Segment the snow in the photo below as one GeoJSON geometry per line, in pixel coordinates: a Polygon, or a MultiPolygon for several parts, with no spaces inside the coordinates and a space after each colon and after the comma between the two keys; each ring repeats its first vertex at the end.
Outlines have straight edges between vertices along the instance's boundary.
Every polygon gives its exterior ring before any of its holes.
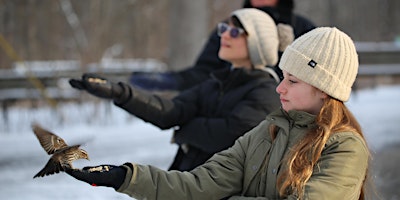
{"type": "MultiPolygon", "coordinates": [[[[95,188],[76,180],[64,173],[42,178],[32,178],[46,163],[49,157],[41,147],[38,141],[30,129],[31,122],[35,121],[65,139],[68,144],[83,143],[82,148],[89,153],[90,161],[80,160],[74,162],[75,167],[93,166],[103,164],[109,164],[120,165],[126,162],[130,161],[157,166],[163,169],[167,169],[175,154],[177,146],[169,143],[173,130],[162,130],[150,124],[131,116],[123,110],[116,107],[109,102],[104,102],[99,104],[65,105],[56,113],[49,108],[28,110],[15,108],[9,111],[9,122],[8,131],[2,130],[0,142],[1,149],[0,154],[0,199],[90,199],[131,199],[129,196],[115,192],[113,189],[102,187],[95,188]]],[[[3,130],[6,126],[1,126],[3,130]]]]}
{"type": "Polygon", "coordinates": [[[396,143],[400,142],[400,136],[399,132],[400,128],[400,105],[399,101],[400,97],[400,86],[393,86],[391,87],[379,87],[379,88],[363,90],[354,94],[348,104],[349,109],[350,109],[359,121],[362,127],[368,143],[370,147],[373,151],[380,149],[392,143],[396,143]]]}
{"type": "MultiPolygon", "coordinates": [[[[62,137],[70,144],[83,143],[82,147],[89,153],[90,161],[82,160],[74,162],[75,167],[93,166],[101,164],[110,164],[119,165],[129,161],[156,166],[163,169],[167,169],[174,156],[177,146],[169,143],[173,130],[162,130],[152,125],[134,117],[107,101],[97,101],[101,103],[71,104],[60,105],[56,110],[43,106],[36,108],[11,107],[8,113],[8,118],[3,117],[0,123],[0,199],[14,200],[19,199],[94,199],[98,200],[105,199],[130,199],[128,195],[117,193],[112,188],[100,187],[92,187],[85,183],[76,180],[64,173],[35,179],[31,178],[45,165],[49,157],[44,151],[30,129],[30,124],[35,121],[62,137]]],[[[349,108],[355,115],[361,124],[370,147],[373,152],[391,143],[400,142],[398,131],[400,127],[400,104],[396,102],[400,99],[400,86],[382,86],[376,88],[366,89],[355,92],[347,104],[349,108]]]]}

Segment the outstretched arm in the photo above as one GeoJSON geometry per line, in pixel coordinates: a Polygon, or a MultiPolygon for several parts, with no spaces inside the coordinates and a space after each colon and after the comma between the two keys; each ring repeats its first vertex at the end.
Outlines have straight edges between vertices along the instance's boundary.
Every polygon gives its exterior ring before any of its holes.
{"type": "Polygon", "coordinates": [[[162,129],[167,129],[176,125],[181,119],[177,117],[180,115],[180,110],[178,106],[177,108],[171,99],[162,97],[143,90],[132,87],[129,85],[121,82],[115,83],[96,74],[83,74],[82,79],[70,79],[70,85],[77,89],[87,91],[88,93],[98,97],[112,100],[118,106],[130,113],[140,118],[157,126],[162,129]]]}

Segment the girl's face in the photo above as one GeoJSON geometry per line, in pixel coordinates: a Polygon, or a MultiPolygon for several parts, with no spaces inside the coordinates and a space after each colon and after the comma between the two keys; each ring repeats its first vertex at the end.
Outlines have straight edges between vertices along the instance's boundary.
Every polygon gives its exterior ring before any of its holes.
{"type": "MultiPolygon", "coordinates": [[[[228,28],[225,32],[221,33],[220,34],[221,39],[220,40],[220,47],[218,56],[222,59],[227,61],[231,63],[233,67],[240,67],[251,68],[251,63],[248,51],[246,34],[241,34],[236,37],[235,38],[231,36],[230,31],[232,31],[228,28]]],[[[230,22],[229,26],[233,28],[233,26],[230,22]]]]}
{"type": "Polygon", "coordinates": [[[283,71],[284,78],[281,82],[276,89],[277,93],[280,94],[280,98],[283,109],[287,112],[291,110],[305,111],[311,114],[317,115],[321,109],[324,103],[324,99],[328,97],[328,95],[320,90],[311,85],[304,82],[294,76],[290,74],[285,71],[283,71]]]}

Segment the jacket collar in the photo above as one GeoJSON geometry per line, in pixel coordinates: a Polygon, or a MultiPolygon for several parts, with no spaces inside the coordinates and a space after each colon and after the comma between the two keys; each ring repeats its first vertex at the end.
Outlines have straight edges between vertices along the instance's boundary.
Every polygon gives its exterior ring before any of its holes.
{"type": "Polygon", "coordinates": [[[273,112],[269,115],[266,118],[273,122],[272,123],[283,129],[287,134],[292,127],[306,128],[311,128],[315,126],[315,122],[316,116],[312,114],[302,111],[296,111],[294,110],[287,112],[280,108],[280,109],[273,112]]]}
{"type": "Polygon", "coordinates": [[[218,70],[214,72],[211,74],[211,78],[215,80],[221,84],[225,84],[229,83],[233,87],[258,79],[261,77],[270,78],[269,74],[261,70],[256,69],[248,70],[250,69],[238,68],[223,68],[225,69],[218,70]]]}

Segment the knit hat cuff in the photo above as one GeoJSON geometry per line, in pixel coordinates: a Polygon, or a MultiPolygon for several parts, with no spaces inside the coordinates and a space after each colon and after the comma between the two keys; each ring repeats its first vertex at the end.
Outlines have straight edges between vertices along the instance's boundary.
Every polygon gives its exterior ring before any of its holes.
{"type": "Polygon", "coordinates": [[[326,70],[325,71],[326,67],[316,61],[314,61],[310,58],[303,54],[302,54],[295,49],[290,46],[288,46],[282,56],[279,66],[282,70],[284,70],[303,81],[317,88],[331,96],[342,101],[348,101],[351,92],[351,88],[343,84],[337,77],[326,70]]]}

